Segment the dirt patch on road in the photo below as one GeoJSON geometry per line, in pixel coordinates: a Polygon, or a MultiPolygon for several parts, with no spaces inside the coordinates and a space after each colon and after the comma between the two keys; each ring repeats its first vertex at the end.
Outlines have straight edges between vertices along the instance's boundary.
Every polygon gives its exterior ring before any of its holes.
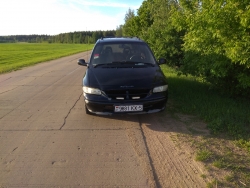
{"type": "Polygon", "coordinates": [[[157,175],[155,179],[157,187],[239,187],[249,187],[250,177],[250,156],[245,150],[238,147],[235,143],[235,141],[229,139],[224,136],[215,136],[210,134],[206,124],[194,116],[185,115],[176,113],[163,112],[156,115],[150,115],[140,116],[140,120],[141,128],[145,137],[145,142],[149,151],[149,156],[151,160],[153,169],[157,175]]]}
{"type": "Polygon", "coordinates": [[[206,181],[200,175],[206,173],[204,166],[199,162],[194,161],[193,156],[193,152],[187,148],[183,148],[179,147],[180,144],[178,139],[176,139],[177,134],[187,134],[188,131],[184,123],[175,119],[169,115],[163,114],[153,115],[141,116],[140,119],[141,127],[145,136],[145,141],[147,146],[149,150],[149,154],[155,174],[157,175],[155,180],[158,188],[159,187],[206,187],[206,181]]]}

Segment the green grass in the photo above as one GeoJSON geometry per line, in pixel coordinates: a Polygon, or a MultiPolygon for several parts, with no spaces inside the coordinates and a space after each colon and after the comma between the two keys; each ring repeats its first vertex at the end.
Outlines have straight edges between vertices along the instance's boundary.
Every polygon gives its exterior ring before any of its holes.
{"type": "MultiPolygon", "coordinates": [[[[214,181],[207,184],[207,187],[250,187],[250,173],[249,169],[250,159],[250,103],[249,99],[239,98],[231,98],[228,96],[220,94],[217,90],[211,89],[211,85],[198,78],[190,76],[178,75],[178,71],[165,65],[162,65],[162,69],[168,80],[169,84],[169,101],[168,112],[175,114],[185,114],[204,121],[212,134],[205,135],[195,132],[184,136],[185,143],[188,140],[192,145],[196,151],[195,154],[195,160],[203,162],[209,171],[214,175],[214,181]],[[227,172],[224,177],[216,176],[216,173],[212,173],[215,171],[227,172]]],[[[187,127],[191,122],[187,121],[186,123],[187,127]]]]}
{"type": "Polygon", "coordinates": [[[224,158],[220,158],[220,159],[215,160],[213,163],[214,166],[218,168],[227,168],[227,166],[229,166],[226,162],[224,158]]]}
{"type": "Polygon", "coordinates": [[[177,75],[177,71],[167,66],[162,66],[162,69],[168,80],[169,84],[169,99],[174,101],[174,109],[180,112],[184,113],[197,115],[203,119],[207,124],[212,133],[216,134],[219,133],[226,133],[231,136],[237,140],[243,139],[247,142],[243,142],[250,152],[249,142],[250,134],[250,101],[242,98],[234,99],[227,96],[220,95],[217,91],[211,89],[210,84],[191,76],[177,75]]]}
{"type": "Polygon", "coordinates": [[[24,67],[36,64],[42,62],[62,57],[89,50],[93,48],[93,44],[57,44],[51,43],[53,44],[45,43],[0,43],[0,73],[11,72],[9,71],[17,70],[24,67]]]}
{"type": "Polygon", "coordinates": [[[196,158],[194,158],[198,161],[208,161],[212,156],[212,152],[211,152],[206,149],[201,149],[203,150],[199,150],[196,154],[196,158]]]}

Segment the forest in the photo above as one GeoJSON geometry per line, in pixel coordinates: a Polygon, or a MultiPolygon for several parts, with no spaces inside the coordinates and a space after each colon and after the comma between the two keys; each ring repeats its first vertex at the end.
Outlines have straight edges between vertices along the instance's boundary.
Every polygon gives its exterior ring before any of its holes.
{"type": "Polygon", "coordinates": [[[56,35],[20,35],[4,36],[0,36],[0,43],[11,43],[20,42],[39,43],[47,42],[50,43],[64,43],[75,44],[73,43],[82,44],[92,44],[96,42],[96,40],[102,37],[109,36],[115,36],[117,31],[115,30],[112,30],[108,31],[83,31],[75,32],[63,33],[56,35]]]}
{"type": "Polygon", "coordinates": [[[215,87],[223,93],[234,97],[243,96],[249,98],[250,94],[250,5],[249,0],[145,0],[137,11],[128,10],[125,16],[125,23],[123,26],[123,34],[127,36],[137,36],[146,41],[150,46],[154,52],[157,58],[163,57],[167,59],[169,65],[177,69],[180,74],[190,74],[200,78],[205,81],[211,83],[211,87],[215,87]]]}

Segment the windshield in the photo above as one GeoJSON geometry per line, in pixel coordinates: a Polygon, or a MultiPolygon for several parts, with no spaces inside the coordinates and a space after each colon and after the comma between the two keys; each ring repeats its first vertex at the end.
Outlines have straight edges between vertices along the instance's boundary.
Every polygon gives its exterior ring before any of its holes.
{"type": "Polygon", "coordinates": [[[147,45],[143,43],[106,43],[104,44],[97,44],[94,49],[90,62],[93,66],[96,66],[104,64],[117,63],[133,63],[150,64],[155,65],[156,63],[151,51],[147,45]]]}

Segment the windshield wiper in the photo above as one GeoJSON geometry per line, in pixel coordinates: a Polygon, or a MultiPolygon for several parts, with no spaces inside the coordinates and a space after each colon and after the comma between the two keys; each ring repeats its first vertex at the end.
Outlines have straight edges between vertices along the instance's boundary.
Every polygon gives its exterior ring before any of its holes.
{"type": "Polygon", "coordinates": [[[123,62],[115,61],[113,61],[115,62],[107,63],[93,64],[94,69],[95,68],[99,66],[105,66],[103,65],[110,66],[119,65],[123,62]]]}
{"type": "Polygon", "coordinates": [[[108,65],[108,63],[102,63],[100,64],[93,64],[94,69],[95,68],[99,66],[108,65]]]}
{"type": "Polygon", "coordinates": [[[154,67],[154,64],[145,62],[137,62],[134,64],[139,66],[142,65],[148,65],[154,67]]]}
{"type": "Polygon", "coordinates": [[[109,66],[122,65],[126,65],[141,66],[145,66],[145,65],[154,67],[155,65],[151,63],[142,62],[130,61],[114,61],[110,63],[109,63],[93,64],[94,69],[95,68],[99,66],[109,66]]]}
{"type": "MultiPolygon", "coordinates": [[[[115,66],[120,65],[118,66],[128,64],[123,61],[114,61],[110,63],[103,63],[97,64],[93,64],[94,69],[95,68],[99,66],[110,66],[108,67],[112,66],[115,66]]],[[[133,62],[130,63],[135,64],[133,62]]]]}

